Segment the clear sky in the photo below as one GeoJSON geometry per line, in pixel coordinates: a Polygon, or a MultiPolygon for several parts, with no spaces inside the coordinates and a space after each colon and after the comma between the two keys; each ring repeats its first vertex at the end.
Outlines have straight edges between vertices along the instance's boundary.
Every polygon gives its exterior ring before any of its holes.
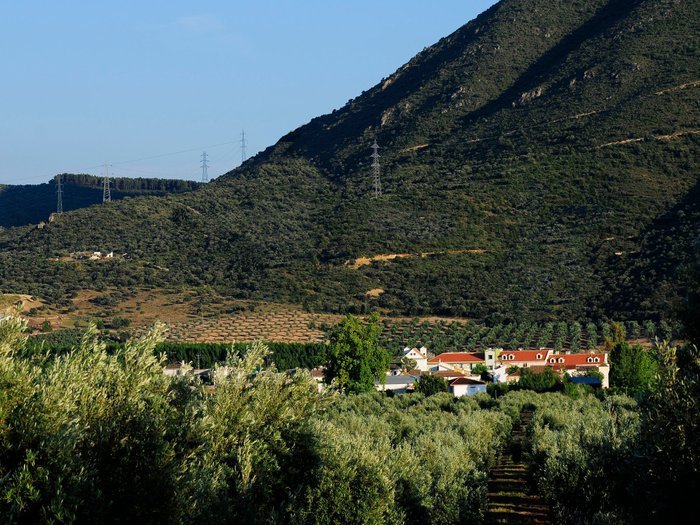
{"type": "Polygon", "coordinates": [[[240,133],[246,130],[248,157],[277,141],[280,137],[314,117],[334,110],[387,76],[416,54],[487,9],[496,0],[439,0],[433,3],[416,0],[257,0],[243,1],[123,0],[26,0],[3,2],[0,27],[0,184],[39,184],[62,172],[101,174],[100,164],[111,162],[114,175],[201,179],[200,156],[205,149],[209,155],[209,177],[218,176],[241,163],[240,133]]]}

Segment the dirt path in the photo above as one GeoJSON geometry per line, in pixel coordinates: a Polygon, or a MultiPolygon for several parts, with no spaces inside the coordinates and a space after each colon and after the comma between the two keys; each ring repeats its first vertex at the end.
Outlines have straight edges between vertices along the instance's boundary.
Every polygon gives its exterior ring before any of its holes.
{"type": "Polygon", "coordinates": [[[529,474],[529,463],[525,453],[526,429],[530,424],[534,413],[530,410],[524,410],[521,414],[520,422],[514,426],[510,443],[502,453],[499,463],[490,471],[488,483],[487,504],[484,523],[489,524],[530,524],[543,525],[553,523],[549,506],[537,493],[529,474]]]}
{"type": "Polygon", "coordinates": [[[411,253],[382,254],[369,257],[362,257],[352,260],[347,261],[345,264],[346,267],[356,270],[366,265],[370,265],[374,262],[388,262],[397,259],[416,257],[423,258],[438,255],[472,254],[483,254],[488,251],[484,249],[457,249],[453,250],[449,250],[429,252],[411,253]]]}

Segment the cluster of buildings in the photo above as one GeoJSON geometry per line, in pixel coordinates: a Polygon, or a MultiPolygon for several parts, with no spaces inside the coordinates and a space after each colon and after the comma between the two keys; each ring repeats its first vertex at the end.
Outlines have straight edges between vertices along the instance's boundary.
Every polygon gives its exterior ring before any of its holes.
{"type": "Polygon", "coordinates": [[[415,384],[422,375],[432,375],[443,378],[448,382],[450,391],[456,396],[471,395],[481,392],[486,392],[486,382],[481,379],[486,373],[494,383],[513,383],[519,381],[524,371],[535,374],[550,370],[563,376],[567,374],[572,382],[605,388],[609,387],[609,378],[610,366],[607,353],[586,353],[570,354],[556,353],[550,349],[528,350],[507,350],[490,348],[483,352],[447,352],[431,357],[426,348],[408,348],[403,349],[403,358],[400,364],[392,365],[384,383],[377,382],[376,386],[379,391],[392,391],[397,394],[414,391],[415,384]]]}
{"type": "MultiPolygon", "coordinates": [[[[610,365],[607,353],[582,353],[572,354],[556,353],[550,349],[528,350],[507,350],[490,348],[483,352],[447,352],[433,356],[424,348],[410,348],[406,347],[400,362],[393,364],[384,379],[375,383],[376,390],[398,394],[414,392],[416,382],[423,376],[429,375],[444,379],[449,384],[449,390],[455,397],[468,396],[487,392],[487,381],[483,380],[488,375],[488,382],[505,384],[518,382],[524,373],[536,374],[550,370],[562,376],[567,375],[572,382],[591,385],[596,388],[609,388],[610,365]]],[[[171,363],[165,367],[164,374],[172,377],[192,375],[205,379],[209,377],[210,369],[195,369],[188,363],[171,363]]],[[[324,368],[311,369],[311,376],[317,383],[320,391],[324,386],[324,368]]]]}

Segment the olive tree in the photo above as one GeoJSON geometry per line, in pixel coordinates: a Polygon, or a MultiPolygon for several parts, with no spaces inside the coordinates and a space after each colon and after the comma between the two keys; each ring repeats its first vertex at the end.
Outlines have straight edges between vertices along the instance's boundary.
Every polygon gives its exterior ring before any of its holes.
{"type": "Polygon", "coordinates": [[[350,393],[367,392],[373,389],[375,380],[384,380],[386,371],[390,364],[390,354],[380,346],[381,325],[377,314],[373,314],[364,322],[355,316],[349,315],[331,330],[330,336],[329,357],[325,373],[326,381],[330,383],[335,380],[337,385],[343,390],[350,393]]]}

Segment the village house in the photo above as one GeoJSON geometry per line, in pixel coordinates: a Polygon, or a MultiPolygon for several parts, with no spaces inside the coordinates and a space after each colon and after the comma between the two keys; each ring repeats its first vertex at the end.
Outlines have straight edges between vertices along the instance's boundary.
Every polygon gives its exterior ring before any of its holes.
{"type": "Polygon", "coordinates": [[[581,353],[579,354],[553,354],[548,357],[547,362],[547,366],[563,374],[567,372],[574,382],[577,382],[576,378],[583,378],[588,376],[590,371],[598,371],[602,376],[599,385],[603,388],[609,388],[609,381],[610,365],[608,361],[608,354],[604,353],[581,353]]]}
{"type": "Polygon", "coordinates": [[[506,367],[501,364],[498,359],[500,349],[489,348],[484,352],[446,352],[438,355],[428,360],[428,368],[433,371],[446,370],[453,370],[461,372],[467,375],[474,375],[474,369],[479,365],[485,366],[487,371],[492,375],[493,381],[498,383],[506,381],[506,367]]]}
{"type": "Polygon", "coordinates": [[[427,362],[429,371],[453,370],[465,373],[470,373],[475,366],[480,365],[486,365],[484,354],[465,352],[446,352],[429,359],[427,362]]]}
{"type": "Polygon", "coordinates": [[[318,391],[321,392],[325,387],[325,367],[317,367],[310,370],[311,377],[316,383],[318,391]]]}
{"type": "Polygon", "coordinates": [[[557,354],[550,350],[540,349],[542,350],[525,350],[503,351],[498,358],[499,362],[511,371],[506,377],[505,382],[517,382],[520,377],[520,370],[526,368],[535,373],[541,372],[547,368],[553,369],[563,375],[567,372],[574,382],[580,382],[596,384],[608,389],[610,366],[607,353],[599,353],[557,354]],[[590,377],[589,371],[599,371],[603,378],[599,381],[590,377]],[[516,370],[512,370],[515,366],[516,370]]]}
{"type": "Polygon", "coordinates": [[[418,376],[414,375],[390,375],[385,378],[384,384],[375,381],[375,388],[381,392],[386,392],[390,391],[396,394],[404,394],[414,389],[414,383],[418,380],[418,376]]]}
{"type": "Polygon", "coordinates": [[[412,360],[416,363],[415,368],[421,371],[428,371],[428,352],[426,347],[416,348],[411,348],[407,347],[403,349],[403,358],[412,360]]]}
{"type": "Polygon", "coordinates": [[[487,386],[485,382],[465,377],[452,380],[449,384],[450,391],[455,397],[470,396],[487,392],[487,386]]]}
{"type": "Polygon", "coordinates": [[[498,356],[498,360],[500,364],[508,368],[515,366],[521,368],[525,368],[535,366],[545,366],[553,350],[541,349],[539,350],[516,350],[502,351],[498,356]]]}
{"type": "Polygon", "coordinates": [[[187,363],[181,362],[173,362],[175,363],[170,363],[164,367],[164,373],[166,376],[173,377],[188,375],[193,373],[193,367],[187,363]]]}

